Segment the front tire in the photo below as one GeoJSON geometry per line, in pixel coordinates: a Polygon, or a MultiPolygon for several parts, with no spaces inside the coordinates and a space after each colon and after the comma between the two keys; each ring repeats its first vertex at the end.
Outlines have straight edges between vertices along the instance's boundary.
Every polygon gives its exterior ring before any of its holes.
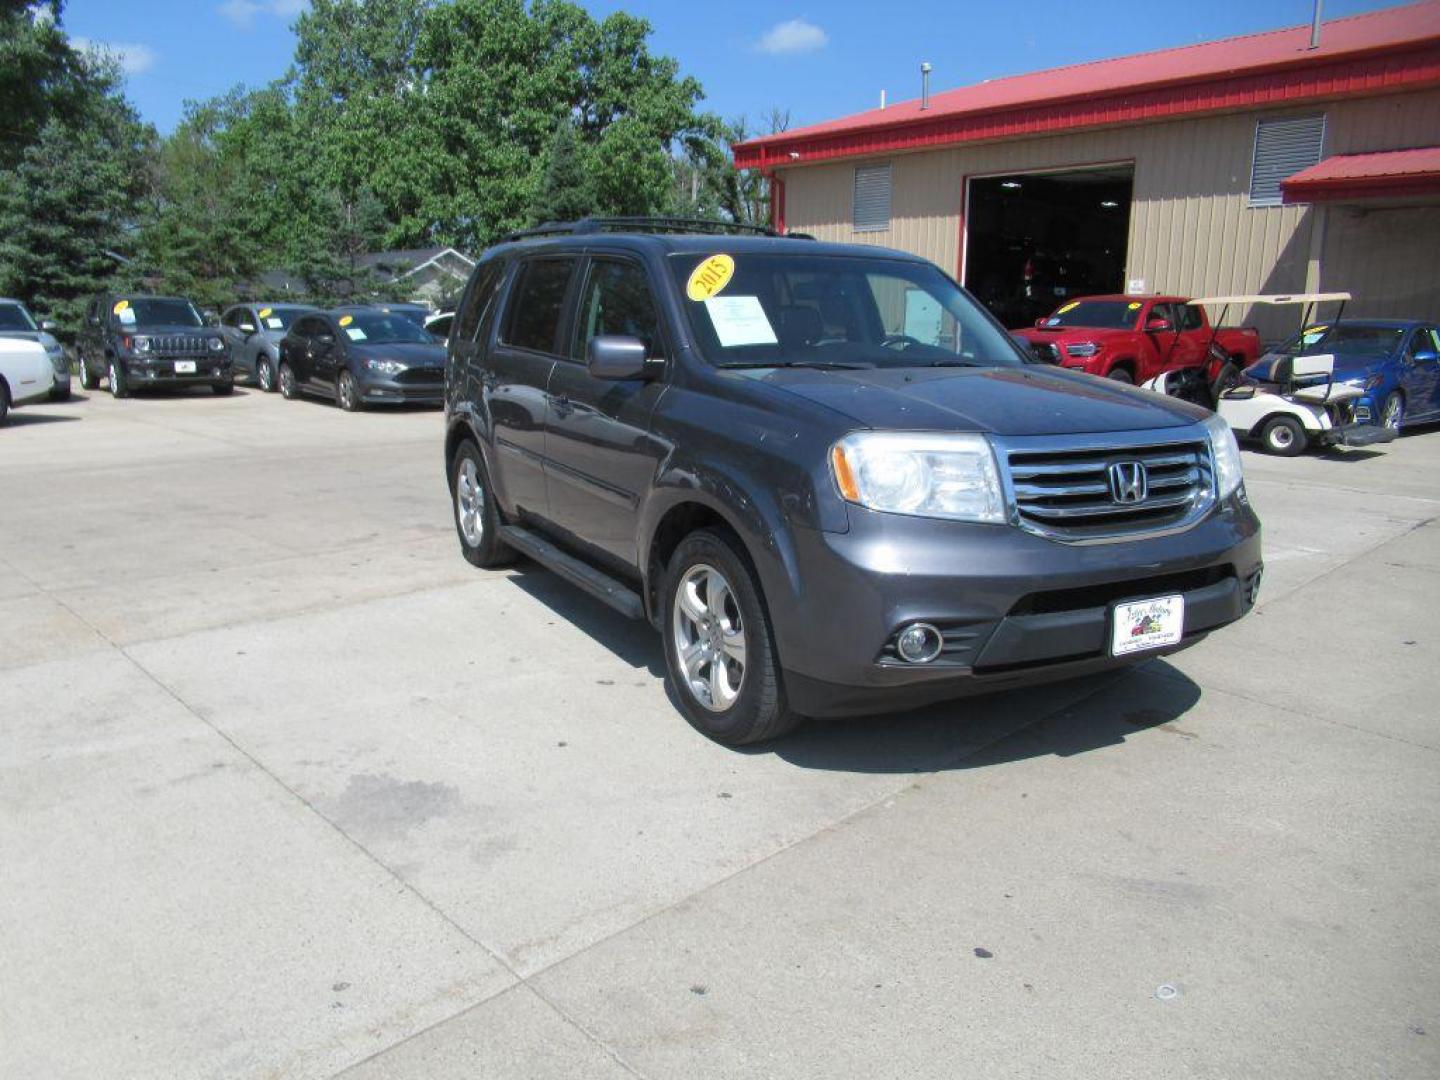
{"type": "Polygon", "coordinates": [[[1401,429],[1405,419],[1405,403],[1403,395],[1398,391],[1393,391],[1386,397],[1381,410],[1381,425],[1398,433],[1401,429]]]}
{"type": "Polygon", "coordinates": [[[266,357],[261,357],[257,360],[256,373],[256,381],[259,388],[262,392],[269,393],[275,391],[276,383],[274,369],[270,360],[266,357]]]}
{"type": "Polygon", "coordinates": [[[341,372],[337,380],[336,389],[336,400],[342,410],[353,413],[361,410],[362,404],[357,384],[351,371],[346,370],[341,372]]]}
{"type": "Polygon", "coordinates": [[[282,361],[279,368],[278,381],[280,393],[286,400],[294,400],[298,398],[300,392],[293,368],[287,363],[282,361]]]}
{"type": "Polygon", "coordinates": [[[684,538],[673,554],[666,575],[662,626],[668,672],[673,690],[688,721],[700,732],[720,744],[739,746],[775,738],[795,728],[803,720],[788,707],[772,632],[757,579],[731,533],[702,529],[684,538]]]}
{"type": "Polygon", "coordinates": [[[212,384],[212,390],[215,395],[220,396],[227,396],[233,393],[234,387],[233,381],[225,381],[212,384]]]}
{"type": "Polygon", "coordinates": [[[111,394],[113,398],[120,399],[128,397],[130,393],[122,367],[117,360],[112,359],[108,364],[107,374],[111,394]]]}
{"type": "Polygon", "coordinates": [[[2,378],[0,381],[0,426],[3,426],[7,421],[11,405],[9,388],[2,378]]]}
{"type": "Polygon", "coordinates": [[[1117,382],[1129,385],[1134,385],[1135,381],[1134,376],[1128,367],[1121,366],[1117,366],[1107,373],[1107,378],[1117,382]]]}
{"type": "Polygon", "coordinates": [[[72,395],[71,387],[67,385],[63,387],[53,388],[49,393],[49,400],[53,402],[63,402],[68,401],[72,395]]]}
{"type": "Polygon", "coordinates": [[[514,560],[514,551],[501,540],[499,533],[501,522],[483,460],[475,444],[468,440],[462,443],[452,462],[450,480],[455,521],[463,556],[473,565],[485,569],[503,566],[514,560]]]}
{"type": "Polygon", "coordinates": [[[1261,441],[1266,451],[1277,456],[1288,457],[1299,456],[1306,448],[1309,441],[1302,424],[1291,416],[1276,416],[1267,421],[1261,432],[1261,441]]]}
{"type": "Polygon", "coordinates": [[[79,380],[81,388],[88,391],[95,390],[98,386],[99,380],[91,371],[87,363],[82,359],[79,363],[79,380]]]}

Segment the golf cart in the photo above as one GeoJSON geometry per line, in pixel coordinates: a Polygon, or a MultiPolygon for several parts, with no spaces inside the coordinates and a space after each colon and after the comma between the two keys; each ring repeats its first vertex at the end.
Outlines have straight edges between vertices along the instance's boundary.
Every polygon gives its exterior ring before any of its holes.
{"type": "MultiPolygon", "coordinates": [[[[1148,389],[1213,407],[1239,438],[1256,438],[1270,454],[1296,456],[1312,445],[1362,447],[1394,440],[1396,433],[1388,428],[1355,420],[1354,401],[1365,394],[1362,388],[1334,381],[1335,358],[1332,353],[1310,352],[1299,355],[1271,351],[1263,355],[1233,386],[1211,386],[1205,382],[1204,369],[1189,368],[1166,372],[1144,384],[1148,389]]],[[[1339,303],[1335,321],[1318,328],[1321,335],[1307,346],[1312,349],[1323,347],[1325,332],[1339,317],[1350,296],[1349,292],[1303,294],[1226,296],[1195,299],[1192,303],[1219,307],[1222,315],[1213,322],[1219,326],[1229,305],[1301,305],[1301,328],[1309,326],[1316,309],[1321,303],[1339,303]]]]}

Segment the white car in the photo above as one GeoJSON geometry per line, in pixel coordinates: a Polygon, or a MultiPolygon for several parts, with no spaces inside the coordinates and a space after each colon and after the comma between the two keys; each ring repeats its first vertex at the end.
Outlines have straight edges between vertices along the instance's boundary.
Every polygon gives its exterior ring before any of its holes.
{"type": "Polygon", "coordinates": [[[55,367],[44,346],[36,341],[14,338],[0,338],[0,424],[5,423],[10,407],[48,398],[55,383],[55,367]]]}

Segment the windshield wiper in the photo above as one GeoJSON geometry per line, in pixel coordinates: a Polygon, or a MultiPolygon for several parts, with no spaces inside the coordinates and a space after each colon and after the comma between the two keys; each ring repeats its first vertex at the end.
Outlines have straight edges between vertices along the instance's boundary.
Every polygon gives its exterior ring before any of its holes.
{"type": "Polygon", "coordinates": [[[850,361],[802,360],[787,362],[738,361],[721,363],[716,366],[722,369],[796,368],[827,370],[850,370],[871,369],[877,366],[870,362],[850,361]]]}
{"type": "Polygon", "coordinates": [[[938,367],[957,367],[976,368],[989,367],[990,365],[978,361],[955,358],[942,358],[930,362],[927,366],[938,367]]]}

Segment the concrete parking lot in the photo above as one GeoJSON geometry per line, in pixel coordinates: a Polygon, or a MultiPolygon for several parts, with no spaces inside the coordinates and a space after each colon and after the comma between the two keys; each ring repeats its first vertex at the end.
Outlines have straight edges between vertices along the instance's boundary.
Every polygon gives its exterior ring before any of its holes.
{"type": "Polygon", "coordinates": [[[666,699],[660,639],[536,569],[476,572],[458,555],[440,464],[441,419],[436,412],[362,413],[246,392],[115,401],[100,393],[14,412],[0,449],[0,1077],[351,1077],[1435,1077],[1440,1063],[1440,430],[1409,435],[1378,454],[1274,459],[1246,453],[1249,489],[1266,526],[1267,579],[1257,612],[1191,651],[1116,676],[897,715],[811,726],[777,746],[737,753],[697,737],[666,699]]]}

